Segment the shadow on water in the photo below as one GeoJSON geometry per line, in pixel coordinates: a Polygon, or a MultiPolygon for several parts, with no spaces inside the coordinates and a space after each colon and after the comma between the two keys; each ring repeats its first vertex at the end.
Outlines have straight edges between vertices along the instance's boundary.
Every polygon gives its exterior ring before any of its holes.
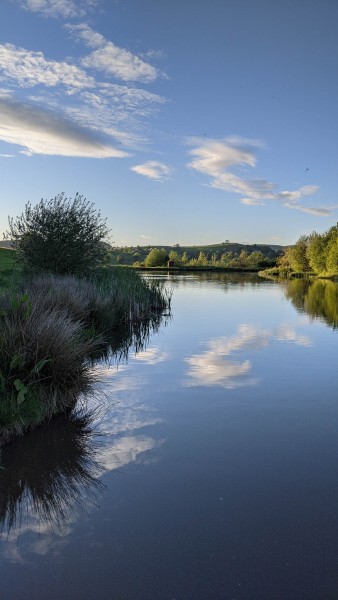
{"type": "Polygon", "coordinates": [[[304,312],[313,318],[321,319],[328,325],[336,329],[338,326],[338,283],[328,280],[319,280],[291,279],[285,283],[286,287],[285,292],[286,296],[292,303],[299,312],[304,312]]]}
{"type": "Polygon", "coordinates": [[[94,433],[92,425],[92,416],[88,414],[75,413],[67,415],[61,414],[56,417],[46,426],[41,426],[3,448],[1,452],[0,487],[0,531],[9,533],[13,529],[19,529],[33,514],[40,524],[61,528],[66,523],[70,510],[82,508],[87,501],[94,501],[103,488],[99,480],[100,468],[97,458],[99,443],[98,437],[94,433]]]}

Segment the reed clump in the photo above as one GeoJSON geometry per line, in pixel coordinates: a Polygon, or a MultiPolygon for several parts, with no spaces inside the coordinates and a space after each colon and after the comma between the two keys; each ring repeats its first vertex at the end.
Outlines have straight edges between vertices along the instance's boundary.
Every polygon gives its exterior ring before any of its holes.
{"type": "Polygon", "coordinates": [[[125,354],[130,343],[149,333],[149,326],[156,330],[164,310],[170,310],[170,293],[157,284],[149,283],[133,272],[108,269],[103,269],[90,279],[80,279],[70,276],[41,275],[27,279],[14,291],[0,294],[0,443],[64,410],[74,407],[79,397],[90,393],[95,379],[93,364],[97,359],[112,352],[125,354]]]}

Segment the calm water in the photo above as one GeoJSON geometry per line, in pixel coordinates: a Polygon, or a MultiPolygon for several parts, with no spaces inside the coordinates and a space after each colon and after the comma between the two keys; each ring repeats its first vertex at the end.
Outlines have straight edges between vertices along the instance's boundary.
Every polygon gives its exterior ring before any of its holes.
{"type": "Polygon", "coordinates": [[[8,447],[2,455],[0,510],[3,527],[0,545],[0,600],[213,600],[338,599],[338,350],[338,283],[293,281],[286,285],[235,275],[189,275],[168,277],[168,285],[174,289],[172,319],[150,339],[146,350],[130,356],[127,364],[101,366],[96,402],[104,407],[95,416],[94,434],[85,419],[60,419],[8,447]]]}

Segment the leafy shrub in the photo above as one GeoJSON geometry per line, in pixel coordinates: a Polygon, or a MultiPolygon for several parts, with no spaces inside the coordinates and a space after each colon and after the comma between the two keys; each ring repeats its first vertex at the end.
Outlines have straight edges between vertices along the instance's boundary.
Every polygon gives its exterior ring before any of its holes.
{"type": "Polygon", "coordinates": [[[103,263],[107,253],[107,247],[103,240],[108,236],[109,231],[100,213],[94,209],[94,205],[86,200],[82,195],[77,194],[73,200],[67,198],[62,193],[50,200],[42,200],[33,208],[30,202],[26,204],[24,212],[15,219],[9,217],[9,229],[4,236],[10,239],[17,252],[17,260],[24,268],[39,271],[51,272],[57,274],[73,274],[82,275],[88,273],[98,265],[103,263]]]}

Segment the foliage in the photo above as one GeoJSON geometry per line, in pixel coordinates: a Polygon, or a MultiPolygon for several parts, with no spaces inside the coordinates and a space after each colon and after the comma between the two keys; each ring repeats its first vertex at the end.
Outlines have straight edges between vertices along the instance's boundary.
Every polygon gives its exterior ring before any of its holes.
{"type": "Polygon", "coordinates": [[[80,395],[90,392],[95,377],[91,368],[92,360],[115,351],[121,356],[125,356],[131,343],[136,349],[141,348],[151,328],[157,330],[163,311],[170,309],[171,294],[162,284],[154,281],[149,283],[132,270],[115,268],[96,270],[90,280],[80,279],[70,276],[41,275],[26,279],[18,293],[4,293],[0,298],[0,439],[6,429],[19,430],[38,423],[63,409],[74,405],[80,395]]]}
{"type": "Polygon", "coordinates": [[[145,266],[148,267],[152,267],[161,266],[165,265],[168,259],[168,257],[165,249],[162,249],[155,248],[151,249],[145,260],[145,266]]]}
{"type": "MultiPolygon", "coordinates": [[[[291,246],[285,249],[283,255],[277,260],[277,274],[284,276],[289,276],[295,273],[311,272],[317,275],[330,277],[338,275],[338,223],[322,234],[313,231],[309,236],[301,236],[293,247],[291,246]]],[[[268,275],[271,270],[267,270],[266,273],[268,275]]]]}
{"type": "Polygon", "coordinates": [[[15,219],[9,217],[9,228],[5,236],[11,240],[17,252],[17,260],[24,268],[58,274],[73,274],[82,275],[90,271],[103,262],[107,254],[107,246],[103,243],[109,232],[105,220],[101,218],[100,212],[95,210],[93,203],[88,202],[82,195],[77,194],[72,201],[62,193],[50,200],[41,200],[34,208],[28,201],[22,214],[15,219]]]}
{"type": "Polygon", "coordinates": [[[289,248],[288,251],[289,260],[292,270],[302,272],[310,271],[310,266],[307,253],[308,245],[308,236],[301,236],[298,240],[295,245],[289,248]]]}
{"type": "MultiPolygon", "coordinates": [[[[148,246],[122,247],[111,249],[111,263],[114,265],[149,266],[149,261],[145,262],[147,258],[152,250],[165,251],[165,257],[164,266],[168,259],[173,260],[175,266],[197,266],[218,268],[235,268],[239,267],[238,259],[243,249],[246,252],[247,260],[243,260],[243,254],[241,260],[242,266],[239,268],[260,268],[274,264],[276,260],[282,251],[282,246],[274,246],[251,244],[245,244],[231,243],[228,241],[221,244],[217,244],[202,246],[188,246],[182,247],[178,245],[152,248],[148,246]],[[200,258],[201,251],[203,253],[200,258]]],[[[155,262],[158,263],[163,259],[158,260],[158,254],[151,253],[157,257],[155,262]]]]}

